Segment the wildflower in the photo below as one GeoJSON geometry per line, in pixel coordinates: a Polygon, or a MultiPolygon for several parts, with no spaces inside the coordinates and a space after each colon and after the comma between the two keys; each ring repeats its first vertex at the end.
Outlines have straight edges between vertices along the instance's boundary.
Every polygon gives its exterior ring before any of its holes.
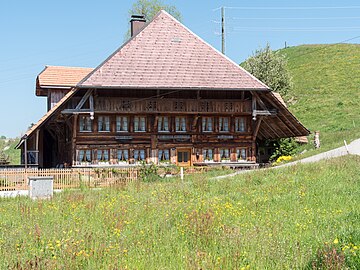
{"type": "Polygon", "coordinates": [[[340,241],[336,238],[333,242],[334,244],[338,244],[339,242],[340,241]]]}

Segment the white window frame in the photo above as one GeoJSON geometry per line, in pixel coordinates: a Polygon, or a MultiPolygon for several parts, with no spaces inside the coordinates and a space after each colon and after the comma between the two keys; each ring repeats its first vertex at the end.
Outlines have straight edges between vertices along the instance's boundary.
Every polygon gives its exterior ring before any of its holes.
{"type": "Polygon", "coordinates": [[[110,132],[110,116],[98,116],[98,132],[110,132]]]}
{"type": "Polygon", "coordinates": [[[246,118],[244,117],[235,117],[235,132],[246,132],[246,118]]]}
{"type": "Polygon", "coordinates": [[[146,132],[146,117],[144,116],[135,116],[134,119],[134,132],[146,132]]]}
{"type": "Polygon", "coordinates": [[[117,149],[117,153],[116,151],[117,156],[117,160],[119,164],[124,163],[128,163],[129,161],[129,150],[127,149],[117,149]]]}
{"type": "Polygon", "coordinates": [[[97,159],[98,163],[107,164],[110,162],[110,150],[108,149],[97,149],[97,159]]]}
{"type": "Polygon", "coordinates": [[[238,148],[236,149],[237,159],[239,161],[246,161],[247,159],[247,149],[245,148],[238,148]]]}
{"type": "Polygon", "coordinates": [[[158,159],[159,163],[163,162],[165,163],[169,163],[170,161],[170,149],[159,149],[158,152],[158,159]]]}
{"type": "Polygon", "coordinates": [[[167,116],[159,116],[158,119],[158,124],[157,129],[158,127],[158,132],[168,132],[170,131],[169,124],[169,117],[167,116]]]}
{"type": "Polygon", "coordinates": [[[79,132],[91,132],[92,130],[92,121],[90,117],[91,116],[85,115],[80,115],[79,120],[79,132]]]}
{"type": "Polygon", "coordinates": [[[129,117],[127,116],[116,116],[116,132],[128,132],[129,128],[129,117]]]}
{"type": "Polygon", "coordinates": [[[187,123],[186,119],[187,120],[185,116],[179,116],[175,117],[175,131],[178,132],[186,132],[187,130],[187,123]]]}
{"type": "Polygon", "coordinates": [[[230,130],[230,121],[229,117],[219,117],[219,132],[229,132],[230,130]]]}
{"type": "Polygon", "coordinates": [[[211,117],[202,117],[202,131],[205,132],[213,132],[214,128],[213,122],[213,118],[211,117]]]}
{"type": "Polygon", "coordinates": [[[213,162],[214,160],[214,149],[204,149],[202,150],[203,156],[203,161],[206,162],[213,162]]]}
{"type": "Polygon", "coordinates": [[[230,162],[231,156],[231,149],[227,148],[220,148],[219,151],[220,157],[220,161],[223,162],[230,162]]]}
{"type": "Polygon", "coordinates": [[[78,158],[77,162],[79,163],[77,164],[90,164],[92,161],[92,157],[91,152],[93,152],[89,149],[79,149],[77,154],[78,158]]]}

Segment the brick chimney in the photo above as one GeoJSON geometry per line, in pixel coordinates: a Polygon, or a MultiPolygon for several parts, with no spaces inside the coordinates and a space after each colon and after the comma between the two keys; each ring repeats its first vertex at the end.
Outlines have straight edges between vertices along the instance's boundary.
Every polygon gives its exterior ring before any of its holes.
{"type": "Polygon", "coordinates": [[[144,26],[146,22],[145,16],[143,15],[132,15],[131,18],[130,22],[131,26],[131,37],[132,37],[141,31],[144,26]]]}

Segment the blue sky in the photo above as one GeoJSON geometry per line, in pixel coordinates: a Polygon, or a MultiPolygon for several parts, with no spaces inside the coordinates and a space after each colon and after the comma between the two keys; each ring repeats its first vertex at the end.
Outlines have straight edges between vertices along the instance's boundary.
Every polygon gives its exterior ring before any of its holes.
{"type": "MultiPolygon", "coordinates": [[[[0,134],[9,137],[21,136],[30,124],[36,122],[46,111],[46,98],[35,96],[35,78],[45,65],[54,65],[95,67],[123,43],[125,33],[129,26],[128,11],[135,0],[104,0],[100,1],[78,0],[47,1],[39,0],[28,1],[24,0],[5,0],[1,2],[0,15],[0,134]]],[[[214,10],[221,6],[226,6],[226,54],[237,63],[242,62],[256,50],[269,43],[273,49],[283,48],[286,41],[289,46],[305,44],[334,43],[360,36],[360,3],[355,0],[349,1],[313,0],[293,1],[271,0],[234,1],[226,0],[221,1],[199,0],[195,1],[181,0],[164,0],[165,3],[175,5],[182,14],[184,24],[194,32],[217,49],[221,50],[220,27],[220,10],[214,10]]],[[[360,43],[360,38],[355,38],[350,43],[360,43]]]]}

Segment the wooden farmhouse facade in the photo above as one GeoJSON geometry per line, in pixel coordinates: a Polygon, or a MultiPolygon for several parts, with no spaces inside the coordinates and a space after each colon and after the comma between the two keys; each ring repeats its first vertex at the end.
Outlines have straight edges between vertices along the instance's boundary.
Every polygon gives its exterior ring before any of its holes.
{"type": "Polygon", "coordinates": [[[258,162],[258,146],[265,140],[308,135],[308,131],[283,104],[281,97],[257,79],[226,57],[217,51],[164,11],[162,11],[148,24],[140,17],[133,17],[131,22],[132,30],[132,37],[95,69],[48,66],[38,75],[36,83],[36,95],[48,97],[48,112],[22,138],[18,145],[22,152],[22,160],[24,164],[42,167],[71,166],[126,166],[140,162],[169,163],[184,166],[217,164],[221,163],[244,164],[258,162]]]}

